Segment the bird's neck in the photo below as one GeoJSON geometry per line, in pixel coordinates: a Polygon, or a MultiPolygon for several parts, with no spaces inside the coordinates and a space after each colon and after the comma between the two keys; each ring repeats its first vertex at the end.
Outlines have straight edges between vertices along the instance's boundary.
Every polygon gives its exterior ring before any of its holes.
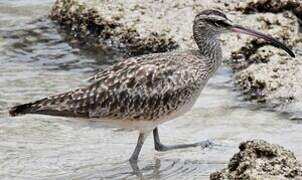
{"type": "Polygon", "coordinates": [[[213,73],[217,70],[220,65],[222,61],[222,51],[221,49],[219,40],[217,39],[217,35],[212,32],[206,31],[207,30],[201,31],[194,28],[193,29],[193,35],[196,42],[199,48],[200,54],[206,58],[202,58],[202,59],[207,65],[212,74],[213,73]]]}

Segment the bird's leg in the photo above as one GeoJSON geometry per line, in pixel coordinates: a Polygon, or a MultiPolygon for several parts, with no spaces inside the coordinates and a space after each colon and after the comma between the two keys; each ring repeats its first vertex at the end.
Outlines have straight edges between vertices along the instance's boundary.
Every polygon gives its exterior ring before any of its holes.
{"type": "Polygon", "coordinates": [[[155,150],[160,151],[166,151],[174,149],[178,149],[185,148],[201,146],[203,148],[205,148],[211,146],[212,144],[209,140],[190,144],[189,144],[170,145],[170,146],[163,145],[160,141],[158,132],[158,128],[157,127],[153,130],[154,142],[155,150]]]}
{"type": "Polygon", "coordinates": [[[148,134],[144,133],[140,133],[139,136],[137,143],[137,144],[134,151],[131,156],[129,160],[131,164],[136,163],[137,163],[138,157],[142,147],[146,138],[148,134]]]}

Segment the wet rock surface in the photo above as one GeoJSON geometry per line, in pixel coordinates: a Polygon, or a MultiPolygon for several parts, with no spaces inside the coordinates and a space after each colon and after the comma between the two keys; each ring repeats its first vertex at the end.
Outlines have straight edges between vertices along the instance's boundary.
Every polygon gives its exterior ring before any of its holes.
{"type": "Polygon", "coordinates": [[[258,49],[255,54],[250,57],[251,60],[262,61],[262,62],[255,64],[250,65],[249,67],[235,74],[235,82],[246,96],[251,99],[254,99],[258,102],[263,103],[265,102],[271,106],[276,107],[282,104],[284,105],[292,102],[300,100],[301,95],[300,90],[302,87],[302,85],[300,81],[301,77],[301,73],[299,72],[301,67],[301,63],[298,58],[298,60],[292,60],[292,58],[285,55],[273,48],[264,46],[258,49]]]}
{"type": "MultiPolygon", "coordinates": [[[[301,37],[299,33],[298,24],[296,16],[288,12],[279,14],[265,13],[261,13],[250,15],[244,15],[240,18],[238,18],[237,23],[246,26],[250,26],[250,24],[254,24],[252,28],[270,35],[275,38],[282,42],[291,48],[296,46],[297,42],[301,40],[301,37]]],[[[256,38],[251,36],[247,36],[237,35],[231,40],[238,42],[234,47],[230,47],[232,66],[233,70],[237,72],[248,67],[251,64],[264,63],[269,61],[267,60],[251,58],[253,54],[255,54],[259,48],[265,46],[269,47],[269,42],[262,39],[256,38]]],[[[275,48],[277,52],[281,52],[283,56],[290,56],[283,51],[285,50],[275,48]]]]}
{"type": "Polygon", "coordinates": [[[263,140],[252,140],[241,143],[239,147],[240,151],[233,156],[230,160],[227,168],[222,169],[221,171],[215,172],[210,175],[210,180],[235,179],[294,179],[302,179],[302,164],[296,158],[292,152],[279,145],[271,144],[263,140]]]}
{"type": "Polygon", "coordinates": [[[81,0],[60,0],[55,3],[50,17],[54,20],[65,26],[77,39],[91,42],[96,45],[101,44],[107,46],[116,47],[132,54],[140,54],[152,52],[161,52],[170,50],[182,46],[191,46],[191,33],[181,34],[184,32],[191,32],[191,21],[182,21],[184,15],[189,19],[193,19],[195,13],[202,8],[201,2],[198,4],[193,1],[184,2],[180,1],[172,1],[167,2],[157,1],[155,2],[151,0],[142,2],[140,1],[126,1],[120,0],[116,1],[96,0],[87,1],[81,0]]]}
{"type": "MultiPolygon", "coordinates": [[[[139,3],[123,3],[119,2],[100,1],[68,0],[56,1],[50,16],[50,17],[62,25],[75,37],[79,40],[91,43],[96,46],[101,46],[101,48],[108,47],[114,47],[133,54],[141,54],[149,52],[160,52],[174,49],[178,46],[171,36],[162,29],[159,31],[154,31],[151,29],[142,29],[137,27],[142,20],[139,16],[144,16],[147,7],[140,6],[139,3]],[[127,4],[128,8],[123,6],[127,4]],[[128,14],[132,17],[127,17],[128,14]]],[[[148,23],[146,18],[144,23],[148,23]]]]}
{"type": "Polygon", "coordinates": [[[253,24],[253,28],[271,35],[292,48],[296,55],[296,58],[292,58],[282,50],[271,46],[262,40],[249,37],[240,40],[240,38],[233,40],[241,43],[231,50],[231,66],[234,72],[234,79],[235,83],[245,96],[246,99],[255,101],[259,103],[264,103],[268,106],[277,108],[279,110],[289,112],[300,107],[302,98],[301,91],[302,84],[300,80],[302,76],[300,69],[302,68],[301,63],[301,43],[302,36],[299,27],[302,2],[298,1],[278,1],[260,0],[258,1],[247,1],[236,5],[235,9],[242,12],[245,18],[238,23],[248,25],[248,23],[253,24]],[[252,12],[264,12],[262,13],[244,15],[252,12]]]}
{"type": "Polygon", "coordinates": [[[300,70],[301,66],[301,52],[298,51],[301,47],[301,35],[298,30],[298,22],[296,16],[288,12],[286,12],[279,14],[263,13],[255,15],[250,15],[244,20],[238,23],[242,24],[246,24],[254,19],[254,28],[271,35],[295,50],[297,58],[292,58],[281,49],[278,49],[269,45],[265,41],[251,37],[247,37],[241,38],[240,36],[234,37],[234,41],[241,42],[238,45],[231,49],[231,62],[230,64],[234,72],[234,79],[235,83],[245,96],[246,99],[253,100],[260,103],[265,103],[271,107],[280,107],[284,108],[286,104],[293,102],[297,102],[301,101],[301,94],[300,92],[302,85],[300,80],[301,76],[300,70]]]}

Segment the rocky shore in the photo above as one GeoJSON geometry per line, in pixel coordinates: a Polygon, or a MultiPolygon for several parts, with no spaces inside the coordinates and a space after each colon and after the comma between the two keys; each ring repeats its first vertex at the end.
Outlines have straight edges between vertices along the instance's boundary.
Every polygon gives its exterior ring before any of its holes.
{"type": "Polygon", "coordinates": [[[233,156],[230,160],[227,168],[225,168],[220,171],[215,172],[210,175],[210,180],[236,179],[254,180],[275,179],[281,180],[284,179],[302,179],[302,164],[296,158],[292,152],[278,145],[268,143],[262,140],[252,140],[241,143],[239,147],[240,151],[233,156]]]}

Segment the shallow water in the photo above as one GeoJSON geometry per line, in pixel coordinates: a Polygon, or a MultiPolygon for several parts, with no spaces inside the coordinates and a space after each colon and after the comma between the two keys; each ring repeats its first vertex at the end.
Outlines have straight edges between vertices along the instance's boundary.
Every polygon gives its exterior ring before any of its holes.
{"type": "Polygon", "coordinates": [[[241,100],[240,96],[233,89],[231,81],[231,74],[228,68],[222,67],[205,89],[192,110],[184,116],[159,126],[159,131],[162,141],[167,144],[183,143],[211,139],[218,145],[204,150],[197,148],[178,150],[167,152],[156,152],[153,148],[153,141],[150,135],[143,148],[139,162],[140,172],[134,172],[127,160],[134,149],[137,138],[137,132],[126,131],[118,129],[104,127],[92,123],[65,118],[31,115],[14,118],[8,117],[7,110],[12,105],[33,100],[52,94],[68,90],[84,84],[86,79],[99,69],[118,60],[119,56],[106,51],[97,53],[81,49],[75,45],[65,40],[65,35],[59,33],[56,25],[46,18],[53,1],[23,0],[0,0],[0,129],[0,179],[137,179],[138,177],[146,179],[207,179],[209,174],[224,167],[232,155],[238,151],[237,147],[239,143],[247,139],[260,138],[283,146],[294,151],[298,158],[302,160],[302,124],[298,121],[291,121],[287,115],[281,115],[276,112],[264,110],[241,100]]]}

